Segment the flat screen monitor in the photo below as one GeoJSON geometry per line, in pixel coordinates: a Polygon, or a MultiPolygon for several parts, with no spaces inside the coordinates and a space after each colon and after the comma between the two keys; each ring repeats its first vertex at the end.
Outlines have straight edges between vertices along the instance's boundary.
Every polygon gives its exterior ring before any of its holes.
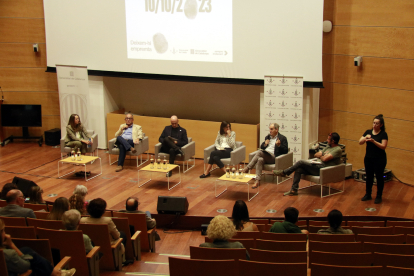
{"type": "Polygon", "coordinates": [[[3,127],[42,127],[42,120],[41,105],[31,105],[9,104],[2,104],[1,107],[1,123],[3,127]]]}

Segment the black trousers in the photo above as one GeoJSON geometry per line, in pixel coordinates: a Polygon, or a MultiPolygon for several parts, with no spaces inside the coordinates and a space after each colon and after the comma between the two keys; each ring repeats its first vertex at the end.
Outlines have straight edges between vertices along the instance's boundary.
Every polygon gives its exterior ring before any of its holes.
{"type": "Polygon", "coordinates": [[[169,164],[174,164],[175,158],[178,153],[178,151],[180,148],[175,144],[173,140],[168,137],[165,137],[162,143],[161,152],[169,154],[169,164]]]}
{"type": "Polygon", "coordinates": [[[366,194],[371,196],[374,177],[374,173],[375,174],[377,182],[377,197],[381,198],[384,186],[384,170],[386,166],[387,162],[387,159],[365,158],[364,159],[365,168],[366,174],[366,194]]]}
{"type": "Polygon", "coordinates": [[[224,165],[220,159],[227,158],[229,158],[231,155],[232,148],[225,148],[225,150],[216,150],[212,152],[211,151],[209,162],[211,165],[215,163],[219,168],[223,168],[224,166],[224,165]]]}

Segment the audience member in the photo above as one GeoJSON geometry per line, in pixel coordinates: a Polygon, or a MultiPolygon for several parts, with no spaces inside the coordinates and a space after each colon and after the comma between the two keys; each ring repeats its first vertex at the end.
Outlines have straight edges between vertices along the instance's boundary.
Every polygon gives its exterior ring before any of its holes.
{"type": "Polygon", "coordinates": [[[67,198],[63,197],[60,197],[56,199],[53,205],[52,211],[50,213],[47,217],[47,219],[52,220],[61,220],[62,218],[63,213],[69,210],[69,202],[67,198]]]}
{"type": "Polygon", "coordinates": [[[87,208],[87,211],[90,215],[90,217],[82,217],[79,223],[100,224],[106,224],[108,227],[110,240],[113,245],[119,238],[123,238],[122,245],[122,250],[123,258],[125,258],[125,248],[124,246],[126,242],[126,235],[122,231],[118,231],[115,224],[110,217],[102,217],[105,212],[107,205],[106,201],[101,198],[97,198],[90,201],[87,208]]]}
{"type": "Polygon", "coordinates": [[[84,213],[85,215],[85,210],[83,198],[79,195],[77,194],[73,194],[69,199],[69,201],[70,209],[74,209],[78,211],[83,215],[84,213]]]}
{"type": "Polygon", "coordinates": [[[234,205],[232,214],[233,222],[234,225],[237,231],[259,231],[256,225],[252,222],[250,222],[248,209],[246,203],[242,200],[237,200],[234,205]]]}
{"type": "Polygon", "coordinates": [[[88,195],[88,190],[86,186],[82,185],[77,185],[74,190],[73,193],[81,196],[83,201],[84,201],[84,209],[86,210],[88,202],[88,201],[85,200],[87,193],[88,195]]]}
{"type": "Polygon", "coordinates": [[[6,183],[3,187],[1,193],[1,198],[2,200],[6,200],[6,196],[9,191],[14,189],[18,189],[17,185],[14,183],[6,183]]]}
{"type": "Polygon", "coordinates": [[[36,217],[32,209],[24,208],[24,204],[25,198],[23,194],[20,190],[14,189],[12,190],[11,190],[7,193],[6,198],[7,206],[0,208],[0,216],[7,217],[23,217],[36,218],[36,217]]]}
{"type": "Polygon", "coordinates": [[[140,204],[137,197],[129,197],[126,201],[126,210],[120,210],[120,212],[133,213],[137,213],[146,214],[146,217],[147,229],[151,229],[155,228],[156,224],[156,220],[151,218],[151,214],[147,211],[146,212],[140,211],[138,209],[138,205],[140,204]]]}
{"type": "Polygon", "coordinates": [[[70,276],[75,274],[76,270],[74,269],[62,271],[53,268],[52,264],[31,249],[27,247],[17,248],[13,242],[10,235],[5,233],[5,223],[0,218],[0,247],[3,251],[7,268],[9,275],[15,275],[19,274],[24,273],[29,270],[33,270],[31,275],[46,275],[56,276],[60,275],[65,276],[70,276]]]}
{"type": "Polygon", "coordinates": [[[45,204],[47,203],[42,199],[43,189],[39,186],[32,186],[30,191],[29,198],[28,202],[26,203],[35,204],[45,204]]]}
{"type": "Polygon", "coordinates": [[[330,211],[327,217],[330,227],[327,229],[322,229],[317,232],[319,234],[353,234],[352,230],[350,229],[344,229],[341,227],[342,219],[343,218],[342,214],[339,210],[333,209],[335,210],[330,211]]]}
{"type": "MultiPolygon", "coordinates": [[[[200,247],[215,248],[244,248],[243,244],[239,242],[229,242],[228,240],[232,238],[237,232],[231,220],[226,217],[222,215],[218,215],[212,219],[207,229],[207,236],[214,242],[208,242],[200,244],[200,247]]],[[[248,251],[246,250],[246,260],[251,260],[248,251]]]]}
{"type": "MultiPolygon", "coordinates": [[[[77,230],[80,222],[81,216],[80,211],[73,209],[70,210],[65,212],[62,216],[62,222],[66,230],[77,230]]],[[[84,234],[83,233],[83,237],[85,248],[86,254],[88,254],[93,248],[91,240],[88,235],[84,234]]]]}
{"type": "Polygon", "coordinates": [[[270,228],[269,232],[278,233],[302,233],[306,234],[310,233],[306,230],[301,230],[296,224],[298,220],[299,211],[295,208],[293,207],[289,207],[284,210],[285,220],[284,222],[275,222],[271,228],[270,228]]]}

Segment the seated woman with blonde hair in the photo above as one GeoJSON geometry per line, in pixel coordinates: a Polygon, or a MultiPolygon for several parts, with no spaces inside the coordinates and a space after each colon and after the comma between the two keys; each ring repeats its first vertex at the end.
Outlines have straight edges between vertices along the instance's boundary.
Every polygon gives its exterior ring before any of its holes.
{"type": "Polygon", "coordinates": [[[234,225],[237,231],[259,231],[257,226],[252,222],[250,222],[248,209],[246,203],[242,200],[237,200],[234,205],[232,214],[233,222],[234,225]]]}
{"type": "MultiPolygon", "coordinates": [[[[212,219],[207,229],[207,237],[214,241],[212,242],[208,242],[200,244],[200,247],[215,248],[246,248],[239,242],[229,242],[228,240],[232,238],[237,232],[234,226],[232,221],[226,217],[222,215],[218,215],[212,219]]],[[[250,261],[250,255],[246,249],[246,259],[250,261]]]]}

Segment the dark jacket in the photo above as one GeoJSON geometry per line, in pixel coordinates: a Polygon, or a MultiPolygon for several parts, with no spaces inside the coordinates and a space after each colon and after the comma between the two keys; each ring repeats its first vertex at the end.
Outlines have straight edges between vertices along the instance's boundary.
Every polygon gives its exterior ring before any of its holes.
{"type": "Polygon", "coordinates": [[[36,217],[32,209],[24,208],[18,205],[14,204],[8,204],[8,205],[2,208],[0,208],[0,216],[7,217],[23,217],[36,218],[36,217]]]}
{"type": "Polygon", "coordinates": [[[269,232],[278,233],[302,233],[300,228],[296,225],[290,222],[286,221],[282,222],[275,222],[271,228],[270,228],[269,232]]]}
{"type": "MultiPolygon", "coordinates": [[[[178,132],[178,137],[173,137],[178,139],[177,144],[177,146],[181,147],[187,144],[188,144],[188,140],[186,130],[179,125],[178,126],[177,128],[178,132]]],[[[159,138],[159,142],[162,143],[163,143],[165,137],[171,136],[172,138],[172,127],[171,125],[165,127],[160,137],[159,138]]]]}
{"type": "MultiPolygon", "coordinates": [[[[288,152],[288,142],[286,137],[280,133],[278,133],[278,137],[281,142],[281,144],[278,148],[278,146],[275,146],[275,148],[274,153],[275,157],[279,156],[283,154],[287,154],[288,152]]],[[[268,145],[266,146],[265,147],[265,142],[263,142],[260,148],[262,149],[266,149],[268,145]]],[[[271,139],[271,135],[270,134],[265,137],[265,140],[271,139]]]]}

